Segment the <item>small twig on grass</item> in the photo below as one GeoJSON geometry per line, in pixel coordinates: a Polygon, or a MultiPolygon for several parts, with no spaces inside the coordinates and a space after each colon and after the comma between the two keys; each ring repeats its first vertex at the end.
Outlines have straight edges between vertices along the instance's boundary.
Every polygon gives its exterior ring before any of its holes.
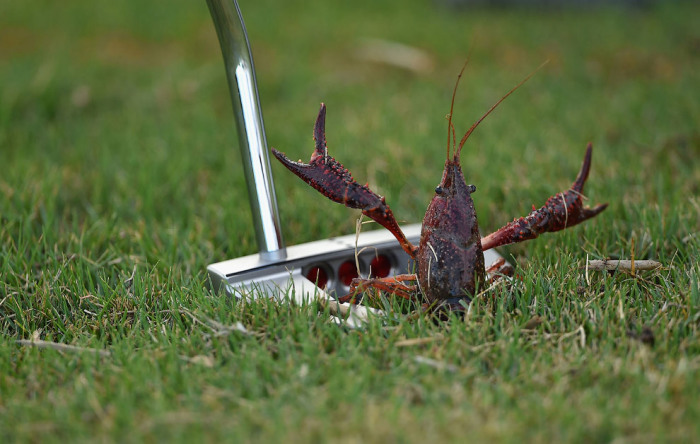
{"type": "Polygon", "coordinates": [[[45,348],[69,352],[85,352],[97,354],[101,356],[107,357],[111,355],[110,351],[91,348],[79,347],[77,346],[36,339],[25,340],[25,339],[16,340],[17,345],[30,346],[40,348],[45,348]]]}
{"type": "Polygon", "coordinates": [[[396,347],[405,347],[410,346],[421,345],[444,339],[443,335],[437,335],[437,336],[417,338],[407,339],[397,341],[394,345],[396,347]]]}
{"type": "Polygon", "coordinates": [[[213,357],[206,355],[199,355],[191,357],[182,355],[181,354],[180,359],[189,363],[201,365],[205,367],[210,368],[214,367],[215,361],[213,357]]]}
{"type": "Polygon", "coordinates": [[[213,332],[214,336],[218,337],[225,336],[233,332],[237,332],[246,335],[251,335],[252,333],[239,321],[231,325],[226,325],[199,313],[199,317],[186,308],[182,307],[173,311],[190,317],[195,322],[207,328],[213,332]]]}
{"type": "Polygon", "coordinates": [[[596,271],[625,271],[632,272],[634,266],[634,271],[644,271],[657,269],[662,267],[662,263],[652,260],[637,260],[633,261],[629,260],[609,260],[591,260],[587,262],[586,269],[596,271]]]}
{"type": "Polygon", "coordinates": [[[414,361],[417,363],[429,366],[439,370],[443,370],[452,373],[456,372],[458,369],[456,366],[445,362],[436,360],[419,355],[414,357],[414,361]]]}

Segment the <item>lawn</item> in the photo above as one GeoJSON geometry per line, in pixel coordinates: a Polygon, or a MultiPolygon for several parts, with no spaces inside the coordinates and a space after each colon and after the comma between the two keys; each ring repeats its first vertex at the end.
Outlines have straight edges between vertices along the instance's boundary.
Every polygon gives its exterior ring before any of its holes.
{"type": "MultiPolygon", "coordinates": [[[[442,174],[451,93],[461,65],[470,58],[455,101],[454,120],[458,137],[497,100],[544,61],[550,61],[484,121],[466,144],[461,157],[467,181],[478,186],[474,199],[482,230],[490,232],[570,185],[578,170],[587,142],[594,144],[593,166],[586,192],[590,203],[609,202],[606,212],[581,226],[500,250],[515,264],[519,285],[475,300],[468,318],[436,323],[421,315],[374,319],[363,330],[347,330],[332,324],[316,305],[298,306],[263,300],[245,303],[213,293],[207,286],[207,264],[257,252],[219,43],[204,2],[75,2],[1,2],[0,13],[0,441],[308,441],[389,442],[449,441],[622,442],[692,441],[700,435],[700,59],[699,5],[672,1],[643,8],[564,9],[450,8],[447,1],[298,2],[240,1],[253,48],[268,142],[294,159],[307,159],[313,147],[311,133],[319,102],[328,104],[327,135],[332,155],[385,198],[401,222],[419,222],[442,174]],[[586,259],[631,258],[661,261],[662,269],[634,274],[585,271],[586,259]],[[407,68],[375,55],[383,40],[419,49],[423,59],[407,68]],[[31,346],[31,339],[65,345],[63,350],[31,346]]],[[[358,212],[331,203],[275,162],[273,168],[285,239],[288,245],[353,232],[358,212]]]]}

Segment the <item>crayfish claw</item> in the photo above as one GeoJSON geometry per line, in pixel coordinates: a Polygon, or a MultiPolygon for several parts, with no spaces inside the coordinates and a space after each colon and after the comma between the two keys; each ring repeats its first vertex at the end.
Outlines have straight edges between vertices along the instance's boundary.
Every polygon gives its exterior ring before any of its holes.
{"type": "Polygon", "coordinates": [[[608,207],[608,202],[603,204],[599,204],[592,208],[588,207],[583,207],[582,215],[579,221],[580,223],[586,220],[594,217],[599,214],[603,211],[608,207]]]}
{"type": "Polygon", "coordinates": [[[582,165],[577,177],[572,186],[571,189],[582,194],[584,186],[589,174],[591,165],[592,155],[592,143],[589,142],[586,148],[586,151],[582,165]]]}
{"type": "Polygon", "coordinates": [[[320,108],[315,124],[314,128],[314,132],[315,150],[311,157],[311,161],[315,160],[316,157],[320,156],[327,157],[327,145],[325,135],[325,125],[326,107],[324,103],[321,103],[320,108]]]}
{"type": "Polygon", "coordinates": [[[272,154],[288,169],[326,197],[335,202],[340,203],[350,208],[360,209],[364,214],[377,222],[392,232],[406,252],[413,258],[417,248],[409,242],[400,228],[384,198],[375,193],[366,185],[362,185],[355,180],[347,169],[329,154],[325,137],[325,122],[326,106],[322,103],[314,128],[315,149],[308,164],[292,161],[283,153],[271,147],[272,154]]]}
{"type": "Polygon", "coordinates": [[[608,204],[600,204],[592,208],[584,206],[582,192],[590,171],[592,155],[592,144],[588,143],[580,172],[569,190],[550,197],[542,207],[533,211],[527,216],[516,219],[495,232],[481,239],[483,250],[536,238],[546,232],[553,232],[569,228],[596,216],[606,209],[608,204]]]}

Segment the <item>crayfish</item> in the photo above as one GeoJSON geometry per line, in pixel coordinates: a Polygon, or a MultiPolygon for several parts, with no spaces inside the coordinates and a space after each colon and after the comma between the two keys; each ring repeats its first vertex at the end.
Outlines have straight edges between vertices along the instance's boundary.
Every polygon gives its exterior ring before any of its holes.
{"type": "Polygon", "coordinates": [[[329,154],[325,136],[326,107],[322,102],[314,128],[315,149],[308,164],[292,161],[279,151],[272,148],[273,155],[288,169],[332,201],[357,209],[390,231],[396,238],[402,248],[417,264],[416,274],[403,274],[382,278],[357,278],[352,281],[348,295],[338,299],[342,302],[354,300],[356,296],[372,288],[410,299],[422,294],[427,304],[461,311],[465,303],[469,303],[479,287],[486,284],[486,272],[483,251],[500,246],[536,238],[542,233],[559,231],[574,226],[601,213],[608,205],[603,203],[592,208],[583,206],[583,189],[590,170],[593,146],[588,144],[580,171],[569,190],[551,196],[541,208],[533,210],[529,215],[516,219],[489,235],[481,237],[472,196],[476,190],[475,185],[467,185],[460,165],[460,155],[463,146],[476,127],[507,97],[528,80],[530,75],[497,101],[483,116],[472,125],[462,138],[457,148],[452,119],[455,95],[464,67],[457,78],[452,97],[452,103],[448,120],[447,155],[442,178],[428,207],[423,221],[419,245],[415,246],[406,238],[384,198],[354,180],[350,172],[329,154]],[[454,153],[450,153],[450,134],[454,153]]]}

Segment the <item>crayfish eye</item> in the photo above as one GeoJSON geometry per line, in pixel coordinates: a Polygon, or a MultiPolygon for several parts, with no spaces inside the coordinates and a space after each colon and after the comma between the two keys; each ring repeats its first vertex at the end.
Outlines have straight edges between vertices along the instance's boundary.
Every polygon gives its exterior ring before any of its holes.
{"type": "Polygon", "coordinates": [[[470,185],[468,186],[470,194],[476,192],[476,186],[474,185],[470,185]]]}
{"type": "Polygon", "coordinates": [[[439,195],[443,194],[444,191],[442,187],[438,185],[435,189],[435,193],[439,195]]]}

